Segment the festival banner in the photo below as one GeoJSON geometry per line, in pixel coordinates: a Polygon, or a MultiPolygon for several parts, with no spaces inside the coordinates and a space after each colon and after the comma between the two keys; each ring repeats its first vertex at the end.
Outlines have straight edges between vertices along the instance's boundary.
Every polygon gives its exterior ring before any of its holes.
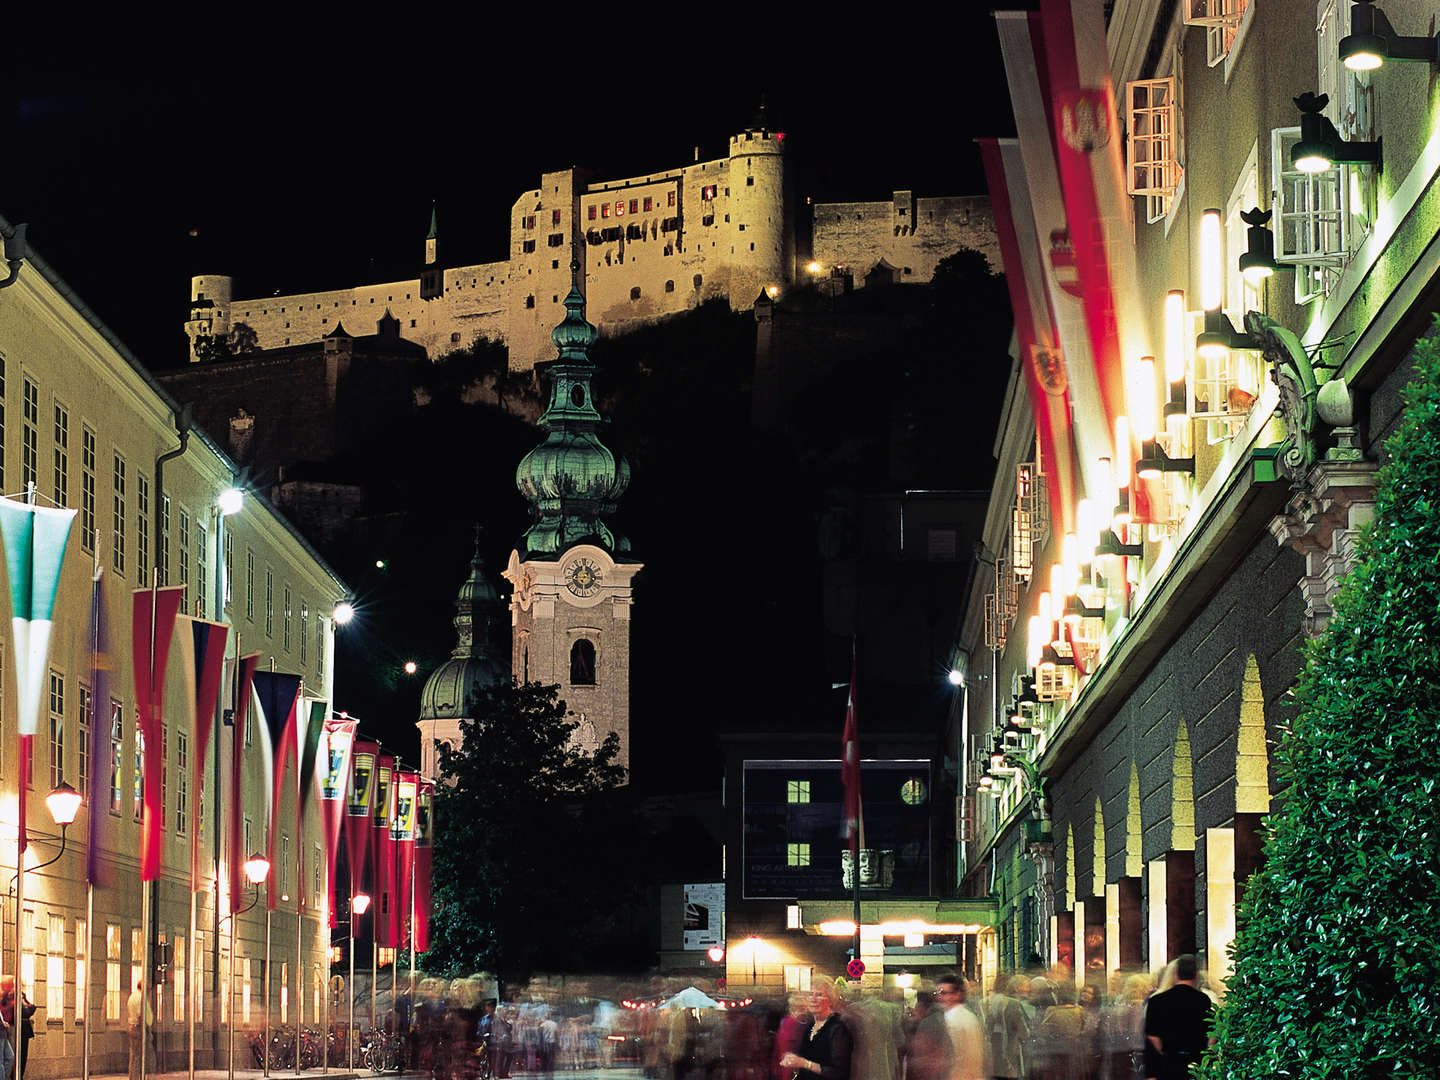
{"type": "Polygon", "coordinates": [[[375,770],[375,785],[374,806],[371,823],[372,906],[372,925],[375,944],[385,947],[396,947],[396,939],[394,883],[394,846],[390,831],[394,808],[392,786],[395,760],[393,756],[381,754],[377,759],[375,770]]]}
{"type": "Polygon", "coordinates": [[[1052,520],[1061,534],[1076,530],[1075,509],[1078,505],[1077,454],[1071,422],[1071,405],[1064,359],[1045,284],[1045,265],[1039,246],[1022,157],[1017,140],[983,139],[979,141],[1013,314],[1021,361],[1040,444],[1052,520]]]}
{"type": "Polygon", "coordinates": [[[331,928],[337,927],[335,884],[335,872],[338,855],[341,828],[346,809],[345,800],[347,781],[350,775],[351,754],[358,722],[342,717],[331,717],[324,720],[321,741],[320,759],[324,765],[320,778],[319,794],[325,846],[325,865],[328,920],[331,928]]]}
{"type": "Polygon", "coordinates": [[[995,16],[1017,133],[1035,243],[1044,265],[1043,287],[1061,353],[1065,381],[1071,407],[1073,433],[1085,495],[1108,509],[1114,488],[1099,461],[1113,457],[1113,422],[1106,410],[1091,349],[1064,196],[1061,187],[1048,102],[1048,75],[1038,14],[1020,12],[997,12],[995,16]]]}
{"type": "Polygon", "coordinates": [[[166,673],[172,641],[185,590],[182,585],[156,589],[138,589],[133,592],[132,615],[132,662],[143,749],[143,790],[140,881],[154,881],[160,872],[164,830],[164,803],[163,704],[166,673]]]}
{"type": "MultiPolygon", "coordinates": [[[[266,786],[271,798],[267,821],[266,855],[272,867],[276,868],[275,843],[279,827],[285,772],[290,755],[298,749],[296,745],[301,676],[260,670],[253,675],[255,698],[251,705],[257,709],[257,722],[255,728],[262,746],[268,781],[266,786]]],[[[279,900],[278,872],[272,872],[268,882],[267,909],[274,910],[279,900]]],[[[297,847],[303,847],[297,836],[297,847]]]]}
{"type": "Polygon", "coordinates": [[[414,862],[415,817],[417,806],[419,775],[412,771],[397,771],[393,782],[395,807],[390,834],[395,847],[396,883],[395,891],[395,917],[392,921],[397,924],[397,941],[402,947],[408,942],[411,925],[412,877],[414,862]]]}
{"type": "Polygon", "coordinates": [[[415,900],[414,904],[413,945],[416,955],[428,951],[428,930],[431,914],[431,892],[434,794],[436,785],[430,780],[421,780],[417,797],[414,852],[414,880],[415,900]]]}
{"type": "Polygon", "coordinates": [[[241,907],[246,883],[243,870],[244,863],[254,852],[245,850],[242,824],[244,820],[243,800],[246,732],[253,706],[253,682],[261,654],[253,653],[240,658],[235,662],[232,740],[232,762],[229,806],[230,816],[229,871],[230,911],[235,912],[241,907]]]}
{"type": "MultiPolygon", "coordinates": [[[[329,713],[329,702],[323,699],[305,698],[300,705],[298,736],[300,750],[298,764],[296,818],[297,847],[298,882],[306,882],[305,863],[306,846],[303,841],[305,816],[312,802],[318,802],[319,794],[321,744],[325,720],[329,713]]],[[[309,905],[308,890],[302,887],[298,890],[297,901],[300,910],[306,910],[309,905]]]]}
{"type": "Polygon", "coordinates": [[[39,718],[46,685],[53,610],[69,534],[76,511],[42,507],[0,497],[0,526],[9,582],[12,613],[12,634],[16,663],[19,744],[18,799],[18,849],[21,858],[28,847],[24,791],[28,790],[33,738],[39,726],[39,718]]]}
{"type": "Polygon", "coordinates": [[[108,886],[112,876],[100,856],[110,818],[109,766],[111,729],[117,718],[113,712],[120,707],[111,703],[115,659],[111,653],[111,640],[103,563],[97,557],[93,573],[90,629],[88,639],[91,649],[90,679],[92,719],[89,736],[89,771],[85,793],[89,827],[86,863],[86,881],[100,887],[108,886]]]}
{"type": "Polygon", "coordinates": [[[372,741],[357,739],[353,744],[349,786],[346,807],[345,829],[347,848],[347,861],[350,878],[350,894],[352,898],[364,890],[365,874],[371,840],[376,770],[379,748],[378,744],[372,741]]]}
{"type": "MultiPolygon", "coordinates": [[[[1039,22],[1043,35],[1043,60],[1048,73],[1050,125],[1095,374],[1108,431],[1113,432],[1116,417],[1128,415],[1126,401],[1127,374],[1145,356],[1152,355],[1141,304],[1133,236],[1133,202],[1127,193],[1116,99],[1110,71],[1102,4],[1097,0],[1042,0],[1039,22]]],[[[1136,521],[1153,521],[1150,484],[1133,484],[1133,513],[1136,521]]],[[[1139,455],[1132,435],[1131,447],[1116,447],[1115,453],[1129,453],[1132,464],[1139,455]]]]}
{"type": "Polygon", "coordinates": [[[200,874],[200,823],[202,819],[207,755],[224,668],[226,643],[229,629],[227,625],[182,615],[178,620],[181,625],[178,641],[186,685],[191,687],[193,749],[190,755],[190,816],[194,826],[190,831],[190,876],[192,892],[202,889],[200,874]],[[187,622],[190,632],[186,634],[184,626],[187,622]]]}

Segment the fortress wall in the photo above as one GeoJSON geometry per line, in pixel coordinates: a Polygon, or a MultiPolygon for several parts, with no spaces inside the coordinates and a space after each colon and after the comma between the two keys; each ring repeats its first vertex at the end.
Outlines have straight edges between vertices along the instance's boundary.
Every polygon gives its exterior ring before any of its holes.
{"type": "Polygon", "coordinates": [[[883,258],[896,268],[898,280],[906,282],[929,282],[939,261],[964,246],[984,253],[994,271],[1000,268],[998,248],[988,197],[913,198],[912,192],[900,191],[888,202],[816,204],[813,209],[813,256],[827,274],[832,267],[844,267],[853,274],[856,287],[863,287],[865,275],[883,258]]]}

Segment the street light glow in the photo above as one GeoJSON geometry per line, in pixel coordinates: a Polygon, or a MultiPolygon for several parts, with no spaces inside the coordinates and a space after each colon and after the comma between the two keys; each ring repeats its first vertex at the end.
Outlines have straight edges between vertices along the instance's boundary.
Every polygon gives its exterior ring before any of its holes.
{"type": "Polygon", "coordinates": [[[223,490],[217,498],[217,506],[222,516],[231,516],[239,512],[243,508],[244,500],[243,492],[233,486],[223,490]]]}
{"type": "Polygon", "coordinates": [[[417,672],[418,668],[415,661],[407,661],[404,665],[404,670],[406,674],[413,675],[417,672]]]}
{"type": "Polygon", "coordinates": [[[83,800],[81,794],[68,784],[62,781],[46,798],[47,807],[56,825],[67,826],[73,823],[83,800]]]}
{"type": "Polygon", "coordinates": [[[334,607],[332,613],[332,619],[338,625],[345,625],[352,621],[355,614],[355,610],[352,604],[344,600],[340,600],[334,607]]]}
{"type": "Polygon", "coordinates": [[[958,668],[951,668],[947,675],[950,685],[958,687],[962,686],[964,681],[963,673],[958,668]]]}
{"type": "Polygon", "coordinates": [[[354,895],[351,900],[351,904],[352,912],[356,915],[362,915],[367,911],[371,901],[371,897],[367,894],[362,892],[354,895]]]}
{"type": "Polygon", "coordinates": [[[258,852],[244,862],[244,872],[249,882],[253,885],[258,885],[267,879],[270,869],[270,861],[258,852]]]}

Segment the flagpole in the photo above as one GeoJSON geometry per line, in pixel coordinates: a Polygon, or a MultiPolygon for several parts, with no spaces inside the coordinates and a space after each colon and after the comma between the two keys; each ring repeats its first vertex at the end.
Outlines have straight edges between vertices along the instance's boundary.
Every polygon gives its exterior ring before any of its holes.
{"type": "MultiPolygon", "coordinates": [[[[233,878],[240,868],[229,864],[226,894],[229,921],[228,968],[223,989],[225,1013],[227,1020],[227,1080],[234,1080],[234,993],[236,958],[235,953],[236,919],[233,878]]],[[[237,628],[235,636],[235,664],[232,688],[232,787],[234,783],[233,763],[238,759],[241,748],[241,727],[243,723],[240,710],[241,660],[241,636],[237,628]]],[[[216,904],[217,918],[220,899],[219,866],[223,837],[221,804],[224,798],[218,734],[216,740],[216,791],[217,851],[216,904]]],[[[231,820],[230,825],[231,832],[241,828],[241,821],[231,820]]],[[[232,836],[231,851],[235,847],[232,836]]],[[[222,555],[221,572],[224,572],[222,555]]]]}
{"type": "MultiPolygon", "coordinates": [[[[89,1080],[90,1071],[91,1021],[89,1006],[92,969],[90,944],[93,940],[94,884],[89,867],[95,864],[94,846],[97,841],[95,826],[96,800],[91,797],[94,784],[86,784],[90,815],[87,841],[90,848],[87,861],[86,931],[88,936],[85,951],[87,965],[84,996],[82,1001],[77,986],[77,1012],[85,1019],[82,1040],[82,1080],[89,1080]]],[[[95,534],[93,575],[96,614],[92,643],[92,668],[97,665],[100,648],[100,614],[99,599],[101,595],[100,531],[97,527],[95,534]]],[[[97,704],[92,696],[92,725],[98,721],[97,704]]],[[[100,688],[92,673],[92,693],[100,688]]],[[[92,762],[91,767],[96,768],[98,763],[92,762]]]]}
{"type": "Polygon", "coordinates": [[[19,741],[21,749],[19,774],[16,897],[15,913],[16,947],[14,971],[16,994],[15,1022],[12,1026],[11,1036],[14,1043],[15,1080],[21,1080],[26,1063],[22,1059],[23,1044],[21,1039],[22,1021],[20,1004],[23,999],[22,967],[23,945],[24,865],[27,845],[26,822],[26,775],[30,766],[29,756],[31,736],[21,735],[19,741]]]}
{"type": "MultiPolygon", "coordinates": [[[[145,1080],[148,1075],[150,1028],[147,1016],[152,986],[152,943],[151,906],[153,895],[153,881],[142,881],[142,954],[140,1028],[141,1035],[140,1048],[141,1065],[139,1074],[140,1080],[145,1080]]],[[[151,570],[150,630],[147,662],[149,666],[150,700],[148,704],[152,718],[157,719],[157,703],[153,700],[157,695],[157,689],[154,685],[154,669],[158,599],[158,581],[160,570],[158,565],[151,570]]],[[[151,750],[146,746],[142,759],[142,773],[144,761],[149,758],[151,750]]],[[[163,489],[157,488],[157,499],[164,500],[163,489]]],[[[142,804],[142,836],[144,832],[145,808],[142,804]]],[[[143,866],[146,856],[142,850],[141,858],[143,866]]],[[[149,776],[148,781],[153,782],[158,778],[149,776]]],[[[152,722],[152,728],[158,729],[159,725],[152,722]]],[[[152,827],[157,827],[159,822],[151,822],[152,827]]],[[[157,534],[157,545],[162,537],[157,534]]]]}
{"type": "Polygon", "coordinates": [[[271,975],[270,965],[271,945],[271,917],[272,913],[267,902],[265,940],[265,986],[264,1001],[265,1023],[264,1031],[265,1047],[263,1061],[263,1076],[270,1076],[270,1019],[271,975]]]}
{"type": "Polygon", "coordinates": [[[297,699],[294,731],[296,755],[295,781],[296,799],[296,853],[297,873],[295,898],[297,927],[296,950],[296,982],[295,1073],[298,1078],[301,1072],[301,1033],[303,1025],[304,984],[303,951],[303,916],[305,891],[302,786],[302,752],[300,736],[300,718],[303,713],[306,717],[305,724],[308,729],[308,709],[303,709],[300,703],[304,701],[302,679],[301,696],[297,699]]]}

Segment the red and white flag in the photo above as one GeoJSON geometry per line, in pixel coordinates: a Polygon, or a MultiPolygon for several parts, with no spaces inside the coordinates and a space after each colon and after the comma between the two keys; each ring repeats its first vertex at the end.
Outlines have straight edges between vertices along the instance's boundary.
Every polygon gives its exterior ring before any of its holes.
{"type": "MultiPolygon", "coordinates": [[[[181,631],[178,637],[182,668],[192,692],[190,703],[193,707],[191,722],[192,738],[190,760],[190,820],[197,823],[201,821],[201,811],[205,803],[205,766],[224,669],[226,643],[229,629],[227,625],[187,616],[180,616],[181,631]],[[185,632],[184,624],[188,624],[189,633],[185,632]]],[[[200,828],[191,828],[190,859],[191,892],[200,890],[200,828]]]]}
{"type": "Polygon", "coordinates": [[[347,859],[350,878],[350,894],[352,898],[364,891],[365,871],[372,840],[376,769],[379,752],[379,743],[367,740],[356,740],[353,746],[349,786],[346,802],[345,830],[347,847],[347,859]]]}
{"type": "MultiPolygon", "coordinates": [[[[1114,431],[1116,417],[1130,414],[1126,401],[1127,376],[1145,355],[1153,355],[1141,302],[1133,240],[1133,204],[1127,192],[1116,99],[1110,70],[1101,0],[1042,0],[1039,22],[1043,36],[1041,55],[1048,78],[1050,125],[1097,387],[1108,431],[1114,431]]],[[[1136,484],[1133,496],[1135,520],[1152,521],[1148,486],[1136,484]]],[[[1115,450],[1138,458],[1138,446],[1115,450]]]]}
{"type": "Polygon", "coordinates": [[[1078,504],[1078,465],[1065,360],[1047,292],[1045,263],[1038,242],[1023,159],[1017,140],[979,139],[979,143],[1011,302],[1021,362],[1039,437],[1052,518],[1061,533],[1075,531],[1075,509],[1078,504]]]}
{"type": "Polygon", "coordinates": [[[339,847],[341,826],[345,816],[345,796],[350,774],[351,755],[358,721],[332,716],[324,721],[320,744],[319,761],[320,799],[325,845],[325,862],[328,920],[333,929],[337,924],[335,886],[335,870],[339,847]]]}
{"type": "Polygon", "coordinates": [[[166,673],[172,639],[184,592],[183,586],[134,590],[132,609],[132,665],[143,747],[142,768],[144,793],[142,810],[140,881],[154,881],[160,872],[163,834],[163,704],[166,673]]]}
{"type": "Polygon", "coordinates": [[[374,813],[371,820],[372,922],[374,943],[382,947],[398,947],[399,932],[395,892],[395,849],[391,831],[394,807],[393,779],[395,760],[393,756],[380,754],[375,769],[374,813]]]}
{"type": "Polygon", "coordinates": [[[852,651],[852,674],[848,694],[842,751],[842,782],[844,791],[845,833],[852,859],[852,867],[858,881],[859,864],[859,853],[864,847],[863,809],[861,791],[860,750],[856,707],[855,662],[852,651]]]}
{"type": "Polygon", "coordinates": [[[250,719],[254,675],[258,668],[260,653],[252,653],[238,659],[234,680],[231,777],[229,796],[229,868],[230,912],[238,911],[242,904],[246,881],[243,870],[245,861],[258,852],[245,850],[242,823],[244,819],[243,794],[245,789],[246,761],[246,732],[250,719]]]}
{"type": "Polygon", "coordinates": [[[395,849],[396,882],[394,890],[398,945],[405,946],[412,930],[411,910],[415,843],[415,819],[419,789],[419,774],[412,771],[397,771],[394,780],[394,811],[391,828],[391,834],[395,849]]]}

